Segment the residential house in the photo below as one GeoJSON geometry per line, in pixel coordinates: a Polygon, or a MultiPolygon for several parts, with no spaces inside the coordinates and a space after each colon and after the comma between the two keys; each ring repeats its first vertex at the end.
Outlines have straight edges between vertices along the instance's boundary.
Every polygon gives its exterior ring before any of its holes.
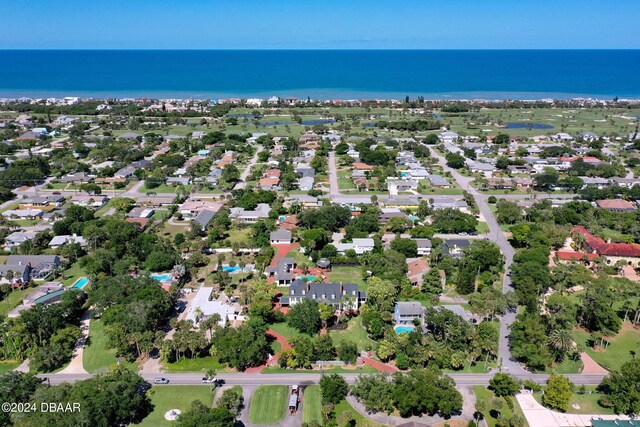
{"type": "Polygon", "coordinates": [[[218,315],[220,319],[218,323],[222,327],[228,322],[232,322],[238,320],[244,320],[244,317],[240,316],[241,308],[240,304],[230,304],[229,299],[223,294],[216,299],[212,299],[214,292],[214,287],[209,287],[201,286],[196,292],[195,296],[189,305],[189,309],[186,316],[186,320],[191,321],[197,326],[204,320],[208,319],[214,315],[218,315]]]}
{"type": "Polygon", "coordinates": [[[598,207],[611,211],[620,212],[634,212],[637,210],[637,206],[633,203],[626,200],[620,199],[606,199],[602,200],[597,200],[596,203],[598,207]]]}
{"type": "Polygon", "coordinates": [[[308,191],[313,189],[314,183],[314,178],[312,177],[303,177],[298,179],[298,188],[303,191],[308,191]]]}
{"type": "Polygon", "coordinates": [[[127,166],[115,172],[114,177],[119,178],[125,178],[125,179],[129,178],[133,176],[136,170],[136,168],[132,166],[127,166]]]}
{"type": "Polygon", "coordinates": [[[415,238],[412,240],[415,240],[417,244],[417,250],[418,256],[423,256],[428,255],[431,253],[432,245],[431,240],[426,238],[415,238]]]}
{"type": "Polygon", "coordinates": [[[438,175],[429,174],[427,177],[431,186],[431,187],[438,188],[450,188],[451,184],[444,178],[442,176],[438,175]]]}
{"type": "Polygon", "coordinates": [[[438,135],[439,140],[444,143],[454,143],[458,141],[459,140],[459,136],[456,132],[446,131],[448,132],[443,132],[438,135]]]}
{"type": "Polygon", "coordinates": [[[13,210],[9,210],[2,212],[2,216],[10,220],[35,219],[41,218],[44,212],[40,209],[15,209],[13,210]]]}
{"type": "Polygon", "coordinates": [[[411,260],[407,260],[407,266],[408,268],[407,277],[412,285],[413,286],[420,286],[422,283],[424,274],[429,271],[430,267],[426,259],[422,258],[419,258],[411,260]]]}
{"type": "Polygon", "coordinates": [[[443,254],[451,256],[455,258],[459,258],[462,256],[464,249],[471,246],[470,240],[465,239],[445,239],[441,246],[443,254]]]}
{"type": "Polygon", "coordinates": [[[420,203],[417,197],[409,196],[392,196],[387,199],[382,201],[382,204],[386,207],[393,207],[403,209],[417,209],[420,203]]]}
{"type": "Polygon", "coordinates": [[[214,211],[205,209],[206,210],[202,210],[193,218],[193,222],[199,225],[203,230],[207,228],[212,219],[214,218],[218,211],[214,211]]]}
{"type": "Polygon", "coordinates": [[[421,303],[417,302],[396,302],[395,307],[394,313],[394,317],[396,324],[413,324],[414,319],[418,319],[421,324],[424,319],[424,308],[421,303]]]}
{"type": "Polygon", "coordinates": [[[63,245],[70,244],[76,244],[74,243],[80,244],[81,247],[86,247],[87,243],[84,237],[74,234],[71,235],[59,235],[52,238],[48,245],[51,249],[56,249],[63,245]]]}
{"type": "Polygon", "coordinates": [[[445,209],[449,208],[458,209],[465,209],[468,207],[467,203],[463,200],[458,200],[450,197],[442,196],[435,196],[432,200],[431,205],[432,209],[438,210],[439,209],[445,209]]]}
{"type": "Polygon", "coordinates": [[[5,237],[5,246],[8,248],[16,247],[27,241],[34,239],[38,232],[32,231],[15,231],[5,237]]]}
{"type": "Polygon", "coordinates": [[[96,177],[91,176],[84,172],[76,172],[76,173],[64,175],[58,180],[62,183],[84,183],[92,181],[96,177]]]}
{"type": "Polygon", "coordinates": [[[406,192],[413,191],[417,190],[418,186],[417,182],[413,180],[392,180],[387,182],[388,189],[391,194],[396,194],[400,192],[406,192]]]}
{"type": "Polygon", "coordinates": [[[31,308],[36,304],[51,304],[60,301],[62,294],[68,289],[58,282],[47,282],[37,287],[24,298],[21,304],[20,304],[8,313],[8,318],[15,318],[19,317],[21,312],[31,308]]]}
{"type": "Polygon", "coordinates": [[[292,235],[291,231],[290,231],[285,228],[279,228],[279,229],[270,233],[270,244],[272,245],[291,244],[292,235]]]}
{"type": "Polygon", "coordinates": [[[267,277],[274,277],[277,284],[277,286],[289,286],[293,282],[294,276],[292,270],[297,266],[295,261],[293,258],[285,257],[279,260],[276,265],[268,266],[266,270],[267,277]]]}
{"type": "Polygon", "coordinates": [[[87,207],[99,208],[103,206],[108,201],[108,197],[105,195],[76,195],[71,197],[71,204],[87,207]]]}
{"type": "Polygon", "coordinates": [[[222,206],[222,203],[206,200],[189,199],[179,206],[178,211],[184,218],[189,219],[195,218],[200,212],[207,210],[216,213],[219,211],[222,206]]]}
{"type": "Polygon", "coordinates": [[[611,243],[607,242],[601,238],[593,235],[584,226],[576,226],[570,232],[582,235],[584,241],[583,246],[588,252],[596,254],[606,258],[607,264],[614,265],[619,260],[637,267],[640,263],[640,245],[628,243],[611,243]]]}
{"type": "Polygon", "coordinates": [[[338,243],[336,246],[338,253],[343,254],[349,250],[354,250],[356,254],[361,255],[373,251],[375,244],[373,238],[354,238],[351,243],[338,243]]]}
{"type": "Polygon", "coordinates": [[[24,265],[29,267],[29,277],[35,279],[35,280],[44,279],[53,272],[55,271],[60,264],[60,258],[56,255],[9,255],[7,258],[6,265],[16,265],[20,266],[24,265]]]}
{"type": "Polygon", "coordinates": [[[231,208],[230,213],[230,218],[238,222],[247,223],[253,223],[258,221],[262,219],[268,219],[271,208],[268,204],[262,203],[258,204],[255,210],[247,210],[243,208],[231,208]]]}
{"type": "Polygon", "coordinates": [[[347,283],[328,283],[306,282],[297,278],[289,287],[289,297],[281,297],[280,300],[281,305],[287,306],[292,306],[306,299],[310,299],[322,303],[331,305],[337,310],[358,310],[366,302],[367,298],[366,292],[359,290],[357,284],[347,283]]]}
{"type": "Polygon", "coordinates": [[[391,218],[398,217],[404,219],[408,219],[408,215],[403,212],[398,208],[392,207],[384,207],[380,209],[380,222],[384,223],[388,222],[391,218]]]}
{"type": "Polygon", "coordinates": [[[264,178],[260,179],[258,183],[258,187],[263,190],[274,190],[278,187],[280,180],[278,177],[274,177],[270,178],[264,178]]]}
{"type": "Polygon", "coordinates": [[[491,164],[482,162],[471,162],[468,166],[469,170],[473,173],[479,173],[487,177],[493,176],[491,175],[498,170],[497,167],[491,164]]]}

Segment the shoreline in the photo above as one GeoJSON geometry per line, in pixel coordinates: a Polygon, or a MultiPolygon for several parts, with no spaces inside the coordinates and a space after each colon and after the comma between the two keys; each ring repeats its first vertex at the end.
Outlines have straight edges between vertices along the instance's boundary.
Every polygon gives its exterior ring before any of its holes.
{"type": "Polygon", "coordinates": [[[626,101],[640,101],[640,94],[593,94],[562,92],[510,91],[431,92],[402,91],[364,91],[344,89],[321,89],[317,88],[247,92],[200,91],[196,90],[129,90],[125,91],[117,90],[58,90],[22,89],[0,89],[0,102],[8,100],[23,98],[39,99],[73,97],[102,100],[113,99],[149,98],[153,99],[198,100],[204,100],[238,98],[242,99],[279,97],[283,99],[290,98],[296,98],[300,100],[327,101],[335,100],[344,101],[363,101],[368,100],[403,101],[408,95],[412,100],[421,97],[428,101],[526,101],[530,102],[552,100],[576,100],[611,101],[615,98],[626,101]]]}

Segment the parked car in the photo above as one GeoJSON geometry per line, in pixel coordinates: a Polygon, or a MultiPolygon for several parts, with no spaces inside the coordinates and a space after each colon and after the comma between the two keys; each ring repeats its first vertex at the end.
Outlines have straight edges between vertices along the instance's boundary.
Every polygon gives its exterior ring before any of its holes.
{"type": "Polygon", "coordinates": [[[169,382],[169,380],[163,377],[158,377],[154,379],[154,384],[168,384],[169,382]]]}
{"type": "Polygon", "coordinates": [[[215,378],[211,378],[203,377],[202,379],[202,383],[206,384],[210,384],[215,382],[215,378]]]}
{"type": "Polygon", "coordinates": [[[61,195],[61,192],[60,191],[56,191],[51,194],[55,195],[61,195]]]}

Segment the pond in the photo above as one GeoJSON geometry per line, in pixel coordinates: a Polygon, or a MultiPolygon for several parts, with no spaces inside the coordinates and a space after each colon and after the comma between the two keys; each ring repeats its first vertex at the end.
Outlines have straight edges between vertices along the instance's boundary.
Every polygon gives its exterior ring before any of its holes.
{"type": "Polygon", "coordinates": [[[521,122],[510,122],[506,124],[506,129],[533,129],[537,130],[552,129],[555,127],[548,124],[539,123],[521,122]]]}

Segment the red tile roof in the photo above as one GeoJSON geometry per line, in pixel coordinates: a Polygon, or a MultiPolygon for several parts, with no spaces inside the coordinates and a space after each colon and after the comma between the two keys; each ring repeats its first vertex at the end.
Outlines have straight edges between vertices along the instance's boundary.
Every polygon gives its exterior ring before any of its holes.
{"type": "Polygon", "coordinates": [[[583,226],[577,226],[570,231],[573,233],[578,233],[584,236],[585,242],[591,249],[601,255],[609,256],[632,257],[640,257],[640,245],[627,243],[607,243],[601,238],[597,237],[592,234],[583,226]]]}
{"type": "Polygon", "coordinates": [[[594,253],[587,253],[571,251],[556,251],[556,255],[559,259],[567,261],[581,261],[585,259],[585,257],[588,261],[592,261],[599,257],[599,255],[594,253]]]}

